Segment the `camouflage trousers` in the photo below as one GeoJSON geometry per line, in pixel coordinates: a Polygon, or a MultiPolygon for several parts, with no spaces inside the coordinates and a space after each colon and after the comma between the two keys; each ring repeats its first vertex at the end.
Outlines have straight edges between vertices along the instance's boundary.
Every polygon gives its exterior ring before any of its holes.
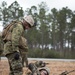
{"type": "Polygon", "coordinates": [[[20,52],[22,59],[22,63],[23,67],[26,66],[27,67],[28,66],[28,62],[27,53],[25,51],[24,53],[20,52]]]}
{"type": "Polygon", "coordinates": [[[10,71],[9,75],[23,75],[23,71],[22,60],[20,56],[19,55],[19,59],[17,61],[14,57],[15,55],[15,51],[14,53],[8,54],[6,56],[8,59],[10,71]]]}

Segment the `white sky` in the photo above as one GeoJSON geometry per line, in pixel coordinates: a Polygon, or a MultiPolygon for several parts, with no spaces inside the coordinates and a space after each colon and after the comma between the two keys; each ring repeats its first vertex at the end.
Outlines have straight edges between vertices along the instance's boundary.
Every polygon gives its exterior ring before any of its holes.
{"type": "MultiPolygon", "coordinates": [[[[45,2],[46,2],[46,3],[49,8],[50,9],[55,8],[59,10],[60,9],[62,9],[62,7],[66,7],[66,6],[73,11],[75,11],[75,0],[16,0],[20,5],[22,8],[23,6],[23,10],[26,10],[26,8],[29,8],[34,5],[36,6],[42,2],[42,1],[45,2]]],[[[15,1],[15,0],[0,0],[0,4],[2,1],[6,1],[8,6],[15,1]]],[[[3,27],[1,25],[0,27],[0,31],[2,31],[3,27]]]]}

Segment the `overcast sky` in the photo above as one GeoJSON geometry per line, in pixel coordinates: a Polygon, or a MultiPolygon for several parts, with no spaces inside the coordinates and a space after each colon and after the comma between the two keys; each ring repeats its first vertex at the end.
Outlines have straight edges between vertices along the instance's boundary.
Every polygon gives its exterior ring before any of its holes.
{"type": "MultiPolygon", "coordinates": [[[[43,2],[47,2],[46,3],[49,8],[50,9],[55,8],[59,10],[60,9],[62,9],[62,7],[66,7],[66,6],[73,11],[75,11],[75,0],[16,0],[20,5],[22,8],[23,6],[23,10],[26,10],[26,8],[29,8],[34,5],[37,6],[39,5],[37,4],[39,4],[43,1],[43,2]]],[[[15,0],[0,0],[0,4],[2,1],[6,1],[8,6],[15,1],[15,0]]],[[[0,25],[0,31],[2,31],[2,27],[0,25]]]]}
{"type": "MultiPolygon", "coordinates": [[[[18,1],[19,4],[21,4],[19,5],[23,7],[23,9],[29,8],[34,5],[36,6],[42,2],[43,1],[47,3],[48,7],[52,9],[52,8],[56,7],[54,8],[61,9],[63,7],[69,6],[67,7],[73,10],[75,10],[75,0],[17,0],[16,1],[18,1]]],[[[16,0],[4,0],[0,0],[0,4],[2,1],[6,1],[7,3],[7,5],[9,5],[14,2],[16,0]]]]}

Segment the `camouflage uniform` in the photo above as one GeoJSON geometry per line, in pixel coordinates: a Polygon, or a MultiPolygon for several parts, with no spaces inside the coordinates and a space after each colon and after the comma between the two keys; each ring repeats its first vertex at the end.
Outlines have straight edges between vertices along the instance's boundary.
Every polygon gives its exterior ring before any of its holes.
{"type": "Polygon", "coordinates": [[[11,40],[7,40],[4,44],[4,52],[3,53],[8,59],[9,64],[10,68],[10,74],[8,75],[22,75],[23,73],[23,69],[21,68],[23,68],[22,64],[22,60],[21,56],[19,52],[19,41],[21,37],[22,33],[23,35],[24,29],[22,25],[22,23],[16,23],[18,24],[14,25],[14,27],[12,31],[11,32],[11,40]]]}
{"type": "Polygon", "coordinates": [[[23,37],[22,36],[20,42],[21,40],[20,45],[20,47],[19,48],[22,59],[23,68],[25,66],[29,66],[28,65],[28,61],[27,56],[28,51],[27,40],[23,37]],[[24,64],[25,61],[25,65],[24,64]]]}
{"type": "Polygon", "coordinates": [[[23,73],[23,69],[22,60],[19,50],[19,45],[20,47],[19,43],[20,44],[21,37],[24,33],[24,30],[27,29],[28,29],[35,26],[36,24],[34,21],[33,17],[31,16],[33,15],[29,15],[25,17],[24,17],[22,21],[20,22],[16,22],[14,21],[9,24],[9,25],[4,28],[2,35],[2,37],[4,41],[4,49],[3,53],[8,59],[9,64],[10,68],[10,75],[22,75],[23,73]]]}

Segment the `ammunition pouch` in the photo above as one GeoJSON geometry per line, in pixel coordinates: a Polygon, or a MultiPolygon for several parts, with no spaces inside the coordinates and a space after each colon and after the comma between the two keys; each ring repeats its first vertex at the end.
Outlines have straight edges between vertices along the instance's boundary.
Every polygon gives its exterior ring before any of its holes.
{"type": "Polygon", "coordinates": [[[21,57],[20,56],[19,52],[15,52],[14,57],[15,60],[17,60],[21,57]]]}

